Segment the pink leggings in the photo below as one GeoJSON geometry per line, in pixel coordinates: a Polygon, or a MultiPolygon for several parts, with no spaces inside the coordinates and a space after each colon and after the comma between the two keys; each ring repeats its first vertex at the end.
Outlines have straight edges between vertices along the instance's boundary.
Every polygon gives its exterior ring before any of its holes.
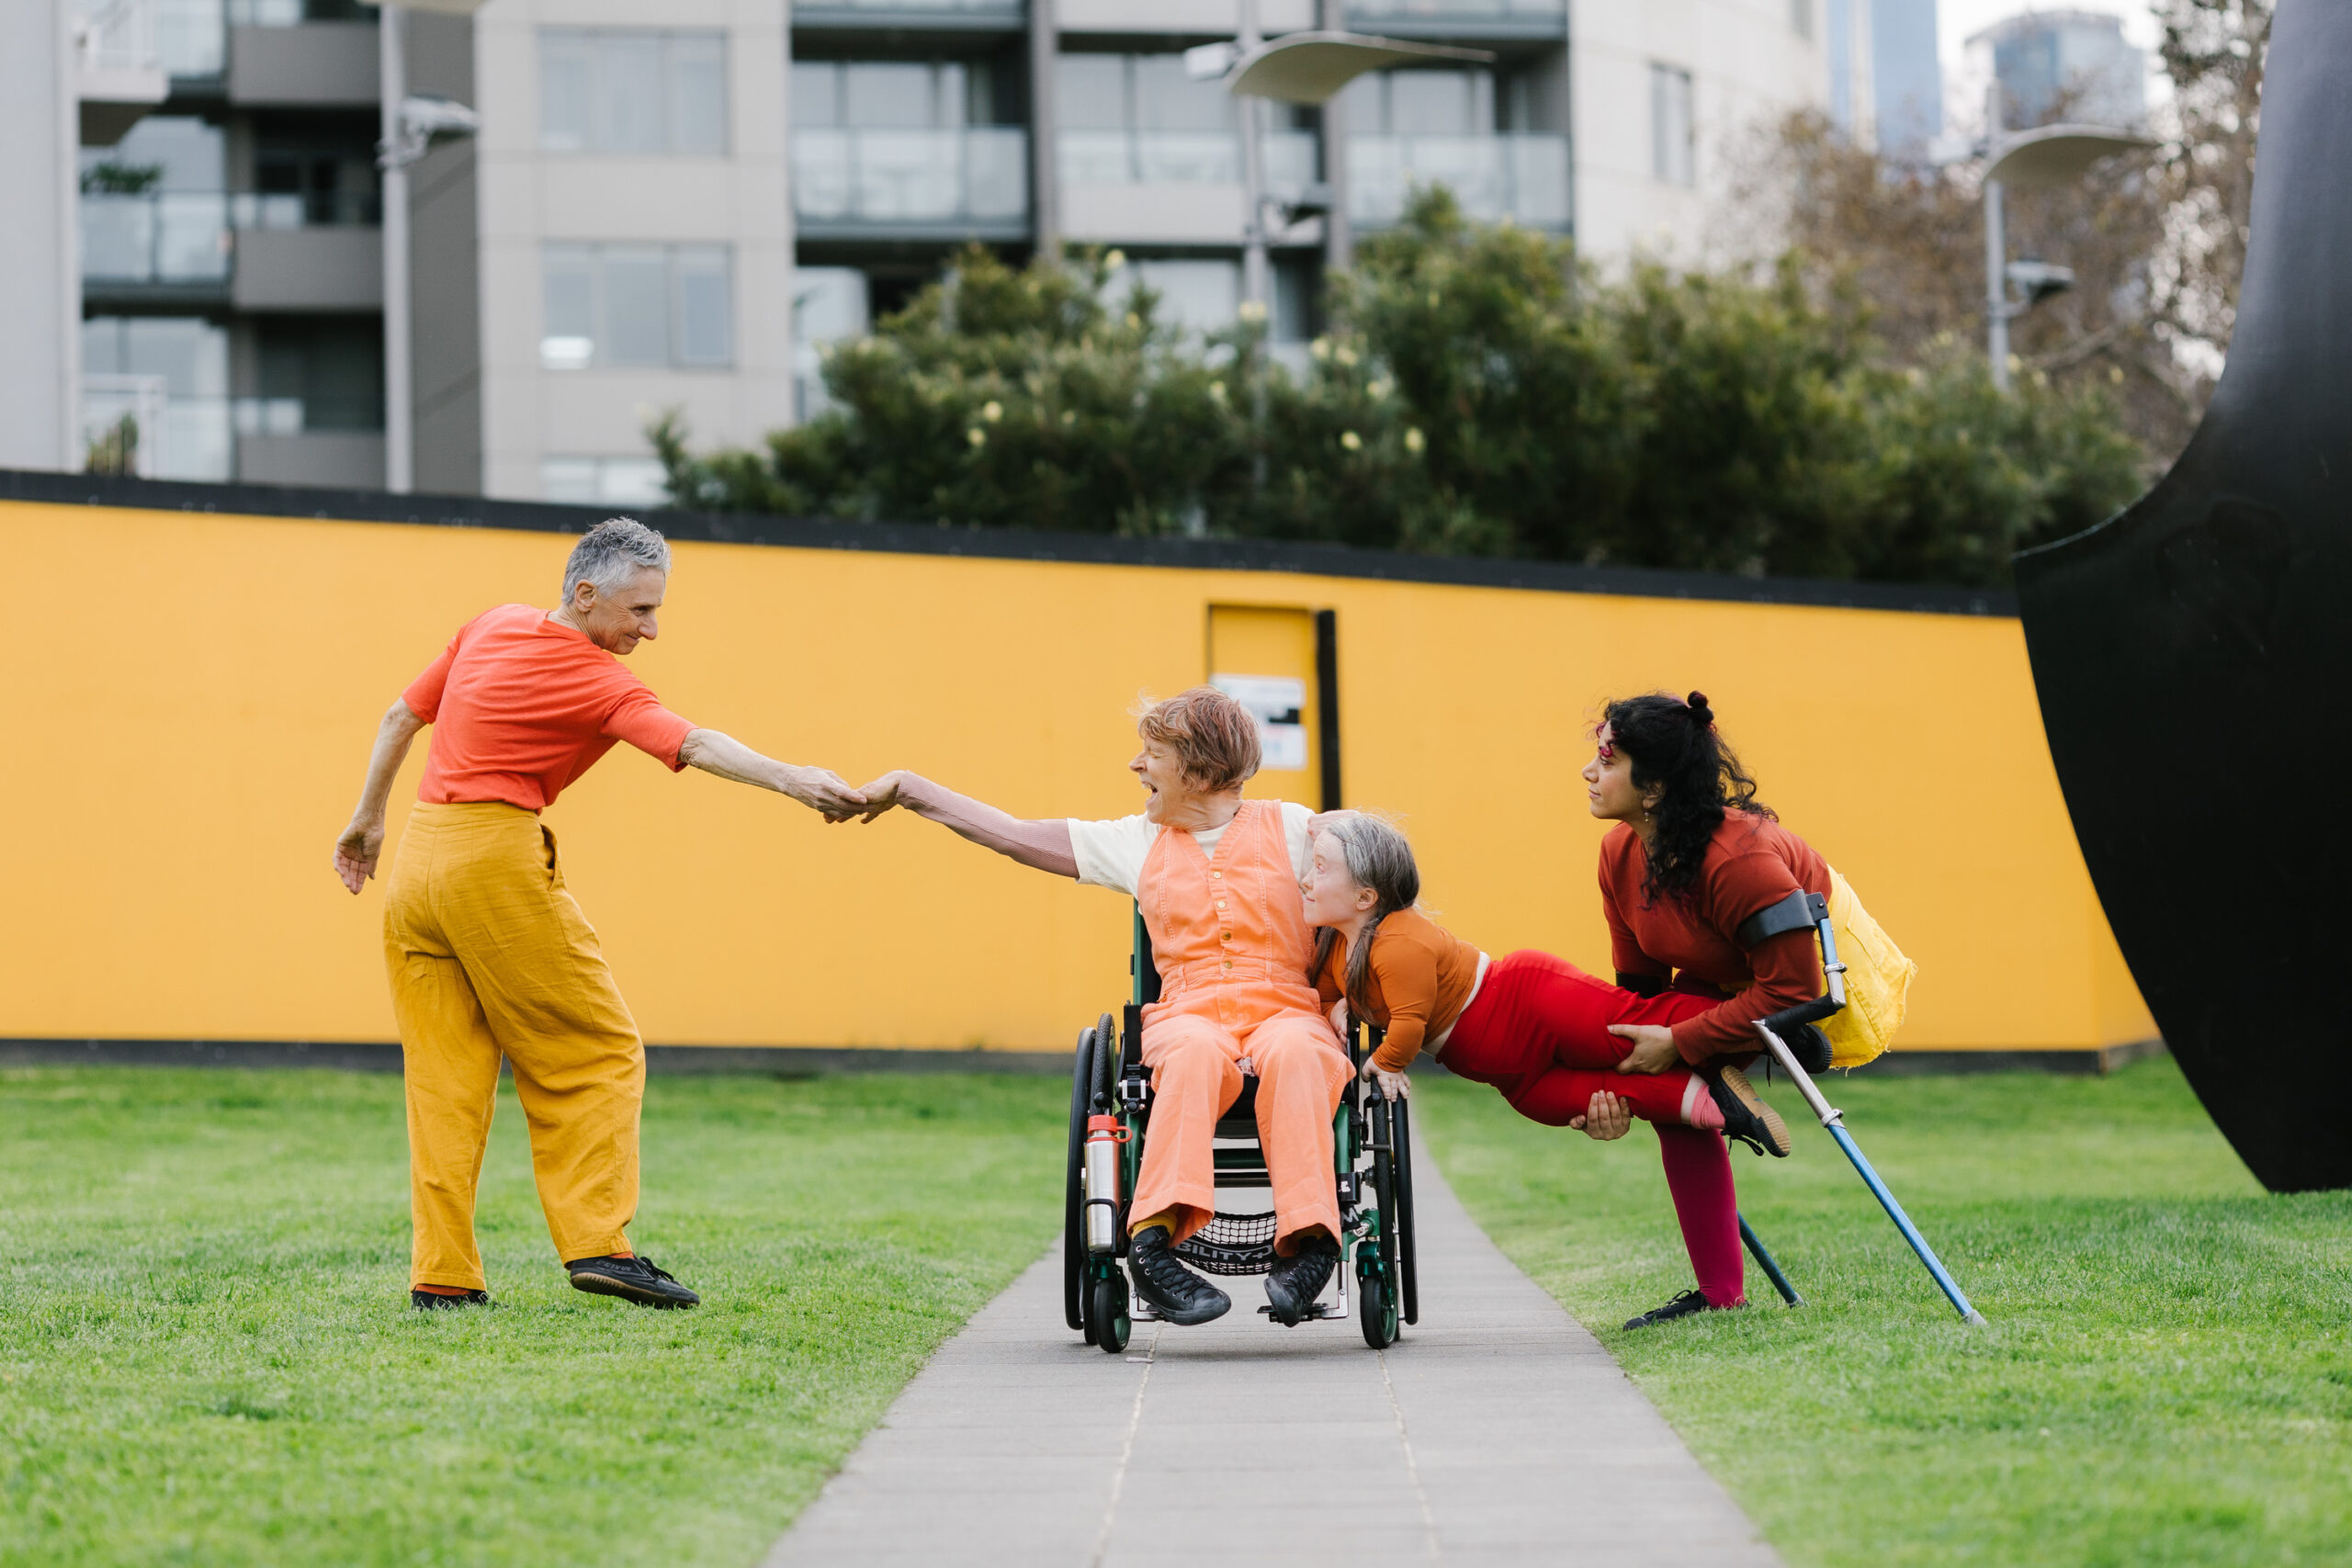
{"type": "Polygon", "coordinates": [[[1634,1115],[1657,1126],[1663,1167],[1699,1287],[1712,1305],[1727,1306],[1744,1302],[1744,1264],[1738,1230],[1736,1196],[1726,1146],[1720,1134],[1681,1124],[1680,1105],[1691,1076],[1680,1067],[1657,1075],[1619,1074],[1613,1067],[1631,1049],[1631,1042],[1608,1032],[1610,1024],[1668,1024],[1711,1010],[1717,1001],[1678,991],[1648,998],[1608,984],[1548,953],[1520,950],[1493,962],[1473,1003],[1453,1026],[1442,1053],[1443,1065],[1457,1075],[1496,1087],[1517,1111],[1542,1123],[1562,1125],[1586,1111],[1593,1094],[1604,1089],[1629,1100],[1634,1115]]]}

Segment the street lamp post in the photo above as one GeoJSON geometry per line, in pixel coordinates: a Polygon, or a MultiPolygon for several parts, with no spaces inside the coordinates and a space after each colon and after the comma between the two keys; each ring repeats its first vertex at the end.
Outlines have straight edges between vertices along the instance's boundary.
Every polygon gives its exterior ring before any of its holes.
{"type": "Polygon", "coordinates": [[[485,0],[406,0],[379,6],[379,138],[377,162],[380,175],[384,354],[386,490],[406,494],[413,488],[414,462],[409,169],[435,143],[473,134],[479,120],[473,110],[447,98],[407,93],[404,50],[404,11],[419,9],[469,18],[485,0]]]}
{"type": "Polygon", "coordinates": [[[1263,99],[1312,107],[1323,105],[1352,78],[1371,70],[1436,60],[1490,64],[1497,57],[1490,51],[1417,43],[1334,30],[1304,31],[1267,42],[1260,35],[1257,0],[1243,0],[1241,34],[1234,42],[1203,46],[1186,52],[1187,70],[1198,78],[1223,76],[1227,91],[1241,102],[1244,200],[1244,299],[1262,310],[1268,304],[1270,289],[1268,206],[1279,208],[1285,225],[1328,211],[1332,198],[1328,186],[1302,193],[1297,200],[1274,201],[1263,192],[1261,140],[1263,99]]]}
{"type": "Polygon", "coordinates": [[[1997,81],[1989,89],[1984,199],[1987,274],[1987,345],[1991,375],[1997,389],[2010,389],[2009,321],[2051,295],[2072,286],[2072,274],[2063,267],[2007,260],[2005,196],[2007,189],[2049,189],[2072,185],[2109,155],[2155,146],[2154,140],[2121,128],[2061,123],[2005,136],[2002,130],[2001,88],[1997,81]],[[2023,299],[2013,301],[2008,292],[2011,282],[2021,285],[2023,299]]]}

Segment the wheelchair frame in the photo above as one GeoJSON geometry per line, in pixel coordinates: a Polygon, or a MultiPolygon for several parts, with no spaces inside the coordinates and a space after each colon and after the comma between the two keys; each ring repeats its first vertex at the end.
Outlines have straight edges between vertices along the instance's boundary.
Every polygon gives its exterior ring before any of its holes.
{"type": "MultiPolygon", "coordinates": [[[[1129,1202],[1139,1174],[1153,1094],[1141,1058],[1142,1009],[1160,994],[1150,943],[1138,910],[1134,917],[1131,995],[1117,1021],[1107,1011],[1079,1035],[1074,1055],[1066,1192],[1064,1307],[1067,1325],[1109,1354],[1124,1352],[1135,1323],[1156,1321],[1135,1303],[1121,1260],[1128,1250],[1129,1202]]],[[[1409,1115],[1406,1100],[1388,1100],[1359,1074],[1379,1034],[1351,1021],[1346,1045],[1353,1075],[1334,1115],[1334,1174],[1342,1229],[1336,1303],[1318,1303],[1309,1321],[1348,1316],[1348,1275],[1354,1274],[1361,1329],[1368,1346],[1384,1349],[1418,1318],[1418,1287],[1413,1230],[1409,1115]]],[[[1272,1265],[1272,1215],[1219,1215],[1207,1229],[1175,1247],[1179,1256],[1205,1271],[1229,1276],[1263,1273],[1272,1265]]],[[[1216,1125],[1217,1142],[1250,1145],[1214,1150],[1215,1174],[1221,1186],[1267,1187],[1270,1183],[1254,1121],[1255,1077],[1216,1125]]]]}

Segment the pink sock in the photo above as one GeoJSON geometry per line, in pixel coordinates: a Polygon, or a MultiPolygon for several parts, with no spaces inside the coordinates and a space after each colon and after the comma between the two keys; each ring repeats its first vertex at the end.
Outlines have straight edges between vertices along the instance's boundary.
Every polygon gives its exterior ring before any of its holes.
{"type": "Polygon", "coordinates": [[[1680,1116],[1684,1124],[1705,1131],[1720,1131],[1725,1126],[1725,1120],[1706,1082],[1695,1074],[1689,1078],[1681,1102],[1680,1116]]]}

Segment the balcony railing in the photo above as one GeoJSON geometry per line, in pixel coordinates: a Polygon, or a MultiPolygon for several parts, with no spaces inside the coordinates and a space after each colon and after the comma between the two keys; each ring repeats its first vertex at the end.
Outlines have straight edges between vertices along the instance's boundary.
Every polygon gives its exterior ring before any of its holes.
{"type": "Polygon", "coordinates": [[[1451,189],[1467,217],[1490,222],[1506,217],[1532,228],[1566,229],[1570,223],[1570,164],[1567,137],[1555,133],[1508,133],[1478,136],[1350,136],[1348,140],[1347,207],[1352,221],[1374,228],[1397,221],[1414,187],[1442,185],[1451,189]]]}
{"type": "Polygon", "coordinates": [[[221,193],[153,192],[135,195],[85,194],[80,200],[81,268],[85,279],[120,283],[187,285],[226,284],[232,269],[231,197],[221,193]]]}
{"type": "Polygon", "coordinates": [[[373,193],[320,195],[164,191],[134,194],[85,193],[80,201],[83,277],[88,280],[119,284],[197,286],[226,284],[232,271],[234,231],[378,226],[380,202],[373,193]]]}
{"type": "Polygon", "coordinates": [[[134,445],[130,455],[131,470],[141,477],[214,481],[230,479],[234,467],[233,402],[228,396],[166,395],[163,376],[93,375],[84,376],[81,412],[85,440],[95,455],[108,450],[121,460],[120,434],[128,419],[134,445]]]}
{"type": "Polygon", "coordinates": [[[91,73],[158,70],[155,11],[150,0],[81,0],[76,16],[76,42],[83,70],[91,73]]]}
{"type": "Polygon", "coordinates": [[[1431,23],[1488,23],[1516,20],[1565,21],[1566,0],[1347,0],[1346,12],[1350,21],[1427,22],[1431,23]]]}
{"type": "MultiPolygon", "coordinates": [[[[1060,177],[1064,183],[1104,185],[1238,183],[1242,177],[1239,135],[1231,131],[1103,130],[1076,130],[1059,132],[1057,144],[1060,177]]],[[[1317,178],[1317,136],[1310,130],[1281,130],[1267,133],[1261,142],[1264,181],[1271,191],[1306,184],[1317,178]]]]}
{"type": "Polygon", "coordinates": [[[792,151],[796,212],[804,223],[910,228],[974,225],[1001,227],[1025,223],[1028,211],[1028,132],[1011,127],[975,127],[957,130],[802,129],[795,132],[792,151]]]}

